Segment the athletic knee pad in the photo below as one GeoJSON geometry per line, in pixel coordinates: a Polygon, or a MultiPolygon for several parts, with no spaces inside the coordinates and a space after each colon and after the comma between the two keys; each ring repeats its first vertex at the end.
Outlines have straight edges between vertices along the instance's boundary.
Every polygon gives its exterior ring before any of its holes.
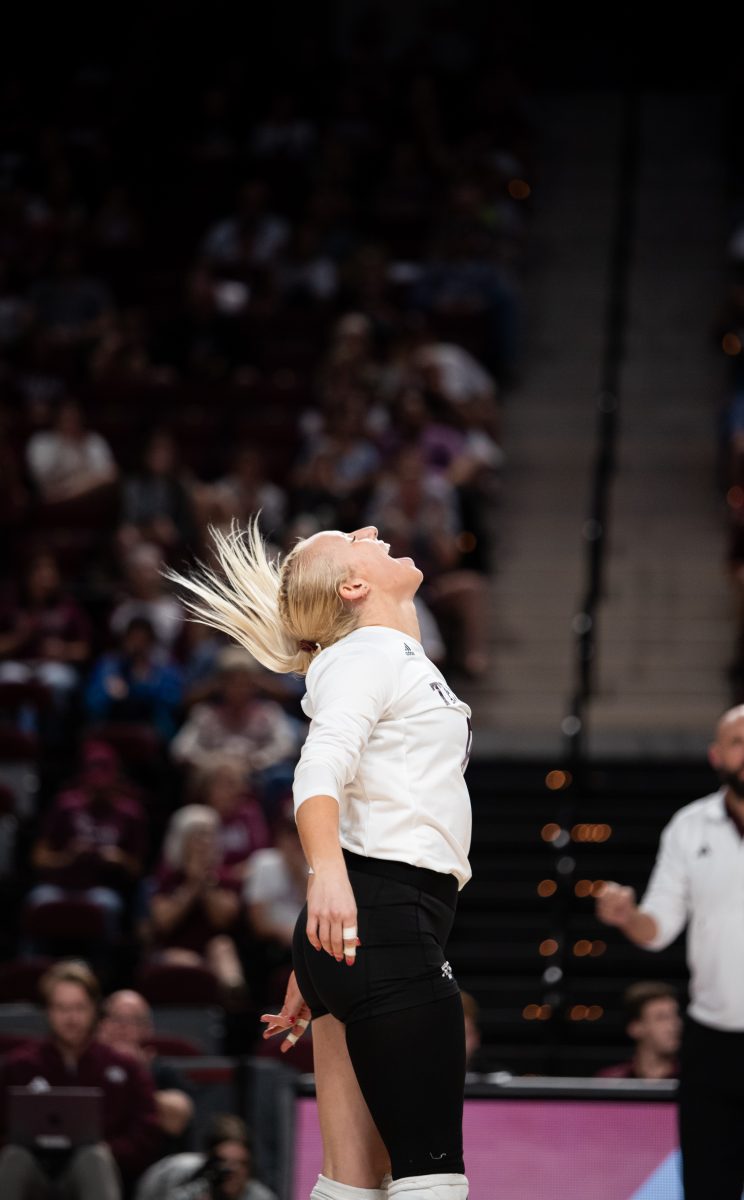
{"type": "Polygon", "coordinates": [[[355,1187],[332,1180],[320,1174],[311,1194],[310,1200],[387,1200],[388,1192],[383,1188],[368,1189],[355,1187]]]}
{"type": "Polygon", "coordinates": [[[461,1174],[430,1174],[419,1176],[404,1177],[392,1181],[387,1192],[388,1200],[395,1200],[399,1197],[403,1200],[468,1200],[468,1181],[466,1176],[461,1174]]]}

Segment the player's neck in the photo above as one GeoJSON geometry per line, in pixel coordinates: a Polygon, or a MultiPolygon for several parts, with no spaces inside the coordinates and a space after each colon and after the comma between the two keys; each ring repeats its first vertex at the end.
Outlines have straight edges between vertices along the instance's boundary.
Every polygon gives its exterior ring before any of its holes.
{"type": "Polygon", "coordinates": [[[381,597],[368,602],[360,618],[359,627],[383,626],[399,631],[420,642],[421,637],[416,610],[412,599],[398,601],[388,597],[381,597]]]}

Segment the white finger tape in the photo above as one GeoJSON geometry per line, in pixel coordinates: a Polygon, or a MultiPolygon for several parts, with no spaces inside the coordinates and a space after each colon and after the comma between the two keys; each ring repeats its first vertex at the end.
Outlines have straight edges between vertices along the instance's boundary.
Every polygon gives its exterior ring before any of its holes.
{"type": "Polygon", "coordinates": [[[307,1029],[310,1023],[307,1019],[300,1019],[296,1022],[296,1026],[302,1027],[302,1031],[303,1030],[307,1029]]]}
{"type": "Polygon", "coordinates": [[[355,958],[356,956],[357,949],[355,945],[348,947],[344,945],[344,953],[345,957],[350,958],[355,958]]]}
{"type": "Polygon", "coordinates": [[[293,1032],[290,1032],[287,1036],[286,1040],[293,1046],[299,1039],[300,1035],[293,1032]]]}
{"type": "Polygon", "coordinates": [[[350,927],[343,927],[342,933],[344,940],[352,939],[356,939],[357,935],[357,926],[352,926],[350,927]]]}

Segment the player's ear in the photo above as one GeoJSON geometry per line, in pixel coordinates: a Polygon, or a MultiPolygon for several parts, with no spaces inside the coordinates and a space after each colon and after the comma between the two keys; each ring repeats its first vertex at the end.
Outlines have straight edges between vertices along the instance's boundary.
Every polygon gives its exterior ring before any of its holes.
{"type": "Polygon", "coordinates": [[[720,749],[717,742],[712,742],[708,748],[708,760],[711,766],[715,769],[719,769],[721,766],[721,760],[720,749]]]}
{"type": "Polygon", "coordinates": [[[370,589],[370,585],[366,580],[359,578],[351,577],[339,585],[338,592],[341,599],[346,603],[357,603],[363,600],[368,596],[370,589]]]}

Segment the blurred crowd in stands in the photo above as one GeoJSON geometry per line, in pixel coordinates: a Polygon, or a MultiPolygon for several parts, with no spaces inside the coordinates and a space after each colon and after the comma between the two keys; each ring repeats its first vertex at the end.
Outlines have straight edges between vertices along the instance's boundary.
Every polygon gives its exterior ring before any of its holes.
{"type": "Polygon", "coordinates": [[[728,535],[727,558],[732,586],[736,627],[736,642],[733,648],[730,675],[732,690],[732,703],[744,703],[744,225],[739,224],[729,244],[730,280],[726,295],[716,318],[713,331],[716,348],[728,357],[729,373],[721,413],[719,433],[719,483],[725,497],[728,535]]]}
{"type": "Polygon", "coordinates": [[[329,33],[320,19],[301,21],[288,44],[233,53],[221,37],[218,54],[194,44],[180,57],[144,53],[159,17],[107,58],[76,46],[63,56],[30,57],[4,77],[0,115],[0,640],[0,898],[8,917],[0,934],[0,1000],[33,999],[36,978],[50,960],[70,953],[92,962],[106,992],[135,985],[150,1003],[215,1003],[228,1013],[227,1049],[246,1052],[259,1034],[255,1015],[283,996],[292,926],[305,894],[305,867],[291,816],[291,778],[303,737],[302,680],[272,677],[241,650],[189,621],[161,570],[210,557],[208,530],[255,517],[277,553],[317,529],[378,525],[396,554],[412,554],[427,575],[419,613],[427,652],[462,679],[484,674],[488,648],[482,613],[493,556],[502,464],[501,406],[518,377],[523,323],[520,294],[527,253],[537,141],[527,89],[499,46],[500,17],[484,4],[464,18],[446,4],[432,5],[426,29],[353,5],[329,33]]]}

